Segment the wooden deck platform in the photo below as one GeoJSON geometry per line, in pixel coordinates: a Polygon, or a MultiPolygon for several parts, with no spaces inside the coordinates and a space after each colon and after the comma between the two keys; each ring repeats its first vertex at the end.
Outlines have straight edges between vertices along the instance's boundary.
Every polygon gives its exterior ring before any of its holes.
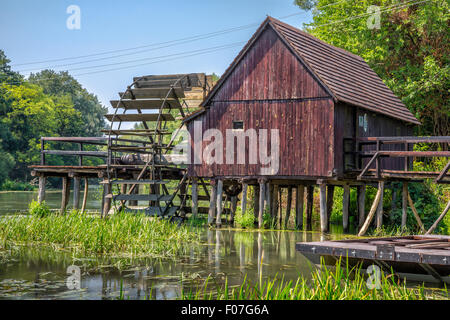
{"type": "Polygon", "coordinates": [[[428,275],[433,277],[437,281],[450,283],[450,236],[432,235],[413,235],[415,236],[391,237],[373,238],[349,240],[333,241],[313,242],[305,243],[301,242],[296,244],[296,250],[304,255],[313,262],[317,264],[320,263],[320,257],[323,257],[326,264],[334,264],[337,259],[342,258],[343,262],[347,261],[352,266],[361,263],[364,269],[373,264],[377,265],[386,272],[390,272],[392,267],[394,272],[398,273],[418,275],[428,275]]]}

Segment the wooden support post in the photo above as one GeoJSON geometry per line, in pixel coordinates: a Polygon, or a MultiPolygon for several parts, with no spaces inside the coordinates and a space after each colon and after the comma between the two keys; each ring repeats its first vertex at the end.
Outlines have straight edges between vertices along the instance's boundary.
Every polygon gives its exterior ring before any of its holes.
{"type": "Polygon", "coordinates": [[[217,186],[215,181],[211,179],[211,183],[210,202],[208,214],[208,224],[211,225],[212,225],[214,220],[216,211],[217,193],[217,186]]]}
{"type": "MultiPolygon", "coordinates": [[[[130,193],[131,194],[139,194],[139,190],[140,186],[138,183],[130,193]]],[[[130,205],[128,206],[138,206],[138,201],[136,200],[129,200],[128,204],[130,205]]],[[[140,180],[138,179],[138,175],[133,175],[133,179],[136,180],[140,180]]]]}
{"type": "Polygon", "coordinates": [[[85,182],[83,198],[81,210],[81,213],[84,213],[86,209],[87,200],[88,194],[88,178],[84,178],[84,182],[85,182]]]}
{"type": "MultiPolygon", "coordinates": [[[[111,208],[111,206],[112,198],[108,196],[108,197],[105,198],[103,210],[102,215],[102,217],[107,217],[108,214],[111,208]]],[[[111,195],[112,192],[110,183],[106,183],[105,185],[104,183],[104,194],[107,195],[111,195]]]]}
{"type": "Polygon", "coordinates": [[[287,200],[287,205],[285,219],[284,225],[285,229],[287,228],[290,216],[292,204],[292,186],[290,186],[288,187],[287,200]]]}
{"type": "Polygon", "coordinates": [[[430,228],[425,234],[428,235],[432,233],[435,229],[437,226],[442,220],[450,209],[450,202],[449,200],[446,207],[442,213],[430,228]]]}
{"type": "Polygon", "coordinates": [[[311,230],[312,226],[312,222],[313,204],[314,190],[314,186],[308,186],[306,190],[306,225],[308,230],[311,230]]]}
{"type": "Polygon", "coordinates": [[[413,201],[408,191],[408,202],[411,209],[412,210],[418,224],[422,232],[425,232],[425,229],[420,217],[416,209],[413,201]]]}
{"type": "Polygon", "coordinates": [[[295,205],[296,211],[295,228],[297,229],[301,229],[303,225],[303,217],[304,197],[304,189],[305,189],[303,185],[299,185],[297,186],[296,195],[296,201],[295,205]]]}
{"type": "Polygon", "coordinates": [[[359,218],[358,222],[360,229],[363,225],[365,220],[365,201],[366,185],[362,185],[358,187],[357,201],[358,207],[359,218]]]}
{"type": "Polygon", "coordinates": [[[244,182],[242,184],[242,194],[241,205],[241,209],[242,215],[244,215],[246,211],[247,206],[247,202],[248,184],[244,182]]]}
{"type": "Polygon", "coordinates": [[[222,222],[221,219],[222,218],[221,216],[223,208],[222,200],[223,198],[223,180],[221,179],[218,180],[217,191],[217,208],[216,221],[216,225],[217,227],[221,227],[222,222]]]}
{"type": "Polygon", "coordinates": [[[237,196],[232,196],[231,199],[231,206],[230,204],[231,209],[230,216],[230,221],[232,225],[234,222],[235,215],[237,207],[237,196]]]}
{"type": "Polygon", "coordinates": [[[254,189],[253,196],[254,196],[253,201],[254,216],[255,220],[255,225],[257,224],[259,211],[259,205],[260,189],[258,185],[256,185],[252,188],[254,189]]]}
{"type": "Polygon", "coordinates": [[[363,236],[366,232],[369,227],[370,224],[380,203],[381,195],[384,189],[384,182],[380,180],[377,193],[369,213],[366,220],[363,225],[358,234],[358,236],[363,236]]]}
{"type": "Polygon", "coordinates": [[[191,190],[192,202],[191,201],[192,209],[192,214],[194,218],[197,218],[198,212],[198,183],[197,178],[192,178],[191,190]]]}
{"type": "Polygon", "coordinates": [[[263,217],[265,206],[264,206],[266,195],[266,181],[264,180],[259,180],[259,190],[260,188],[259,197],[259,203],[258,222],[258,227],[261,228],[263,227],[263,217]]]}
{"type": "Polygon", "coordinates": [[[45,190],[46,178],[43,176],[39,176],[39,187],[38,198],[38,202],[41,203],[45,200],[45,190]]]}
{"type": "Polygon", "coordinates": [[[346,183],[343,187],[343,202],[342,200],[343,206],[343,228],[344,232],[347,232],[348,231],[349,223],[349,211],[350,191],[350,186],[347,184],[346,183]]]}
{"type": "Polygon", "coordinates": [[[376,226],[377,230],[381,230],[381,229],[383,222],[383,206],[384,188],[384,181],[383,183],[379,183],[379,189],[381,189],[380,196],[379,204],[377,208],[376,221],[376,226]]]}
{"type": "Polygon", "coordinates": [[[73,198],[73,208],[76,210],[80,209],[79,208],[80,196],[80,183],[81,179],[78,177],[74,177],[74,181],[73,198]]]}
{"type": "Polygon", "coordinates": [[[401,227],[402,229],[406,228],[407,218],[407,201],[408,187],[408,183],[406,182],[403,183],[402,194],[402,210],[401,227]]]}
{"type": "Polygon", "coordinates": [[[279,208],[279,200],[278,195],[279,189],[279,185],[273,185],[272,194],[272,203],[271,214],[272,218],[276,221],[279,208]]]}
{"type": "Polygon", "coordinates": [[[271,191],[272,184],[271,186],[270,182],[268,182],[266,183],[265,194],[265,211],[269,213],[270,216],[271,212],[272,200],[272,194],[271,196],[272,190],[271,191]]]}
{"type": "Polygon", "coordinates": [[[327,214],[327,210],[326,191],[326,184],[321,184],[319,185],[320,195],[320,226],[321,232],[326,232],[328,231],[327,214]]]}
{"type": "Polygon", "coordinates": [[[333,185],[328,185],[327,188],[327,223],[330,224],[332,211],[333,206],[334,194],[335,186],[333,185]]]}
{"type": "Polygon", "coordinates": [[[62,196],[60,213],[62,214],[66,211],[66,207],[68,203],[70,194],[70,178],[68,177],[63,177],[62,188],[62,196]]]}

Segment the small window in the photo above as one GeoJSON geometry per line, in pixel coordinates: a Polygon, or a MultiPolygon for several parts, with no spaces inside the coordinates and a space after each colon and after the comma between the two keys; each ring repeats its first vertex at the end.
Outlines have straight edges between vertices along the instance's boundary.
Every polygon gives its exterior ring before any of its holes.
{"type": "Polygon", "coordinates": [[[233,130],[243,130],[244,128],[244,126],[243,121],[233,121],[233,130]]]}

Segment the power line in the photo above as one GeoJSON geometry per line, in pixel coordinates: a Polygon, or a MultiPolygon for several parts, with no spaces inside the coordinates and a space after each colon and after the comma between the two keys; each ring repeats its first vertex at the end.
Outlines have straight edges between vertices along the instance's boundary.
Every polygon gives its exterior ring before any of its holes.
{"type": "MultiPolygon", "coordinates": [[[[169,55],[165,55],[164,57],[181,55],[182,56],[170,59],[164,59],[152,62],[130,66],[123,67],[84,73],[75,75],[73,76],[79,76],[119,70],[141,66],[162,62],[180,59],[206,53],[215,52],[224,49],[230,48],[238,45],[244,42],[238,42],[222,46],[208,48],[175,54],[169,55]]],[[[379,12],[385,12],[410,6],[416,4],[425,3],[423,2],[428,2],[431,0],[425,0],[413,2],[413,0],[411,0],[402,4],[385,7],[379,12]]],[[[129,61],[118,63],[114,63],[103,65],[78,68],[72,70],[92,69],[107,66],[113,65],[130,63],[134,62],[162,58],[160,57],[154,57],[152,58],[148,58],[129,61]]],[[[368,13],[360,15],[354,16],[345,19],[334,21],[333,22],[315,26],[313,27],[318,27],[345,22],[348,21],[353,20],[374,14],[372,13],[368,13]]],[[[40,79],[37,81],[43,81],[48,79],[40,79]]]]}
{"type": "MultiPolygon", "coordinates": [[[[178,45],[178,42],[187,42],[205,39],[218,36],[229,33],[243,30],[251,28],[260,24],[259,22],[230,28],[208,33],[164,42],[157,43],[134,47],[103,52],[84,55],[78,56],[55,59],[36,61],[10,65],[13,66],[20,66],[46,63],[80,59],[122,52],[135,50],[157,46],[165,45],[161,48],[170,47],[168,46],[178,45]]],[[[291,18],[289,17],[296,16],[306,14],[306,12],[300,12],[278,18],[281,19],[291,18]]],[[[319,9],[339,4],[348,0],[342,0],[324,6],[318,7],[319,9]]],[[[134,53],[128,53],[119,56],[129,55],[143,52],[141,51],[134,53]]],[[[108,59],[118,57],[114,56],[112,57],[106,57],[101,59],[108,59]]],[[[79,64],[85,62],[76,62],[79,64]]],[[[155,50],[159,48],[153,49],[155,50]]]]}

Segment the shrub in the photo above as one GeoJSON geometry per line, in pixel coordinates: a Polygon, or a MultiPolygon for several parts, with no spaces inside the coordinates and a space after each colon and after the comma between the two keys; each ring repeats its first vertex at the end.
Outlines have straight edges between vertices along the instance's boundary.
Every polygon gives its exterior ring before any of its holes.
{"type": "Polygon", "coordinates": [[[253,208],[247,208],[245,214],[243,214],[240,207],[239,206],[236,210],[235,220],[236,224],[242,228],[252,228],[254,227],[255,219],[254,215],[253,208]]]}
{"type": "Polygon", "coordinates": [[[50,213],[50,209],[44,200],[41,204],[37,201],[33,200],[29,205],[29,213],[32,215],[39,217],[45,217],[49,215],[50,213]]]}

